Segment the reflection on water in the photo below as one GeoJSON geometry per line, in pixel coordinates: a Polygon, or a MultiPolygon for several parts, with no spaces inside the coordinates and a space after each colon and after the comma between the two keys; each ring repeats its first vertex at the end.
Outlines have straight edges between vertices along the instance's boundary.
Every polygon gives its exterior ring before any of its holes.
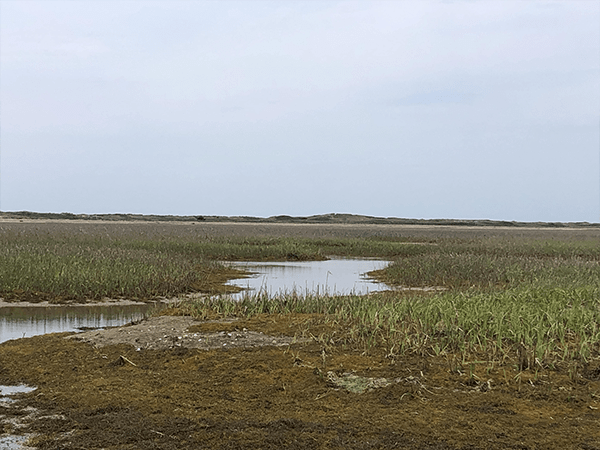
{"type": "Polygon", "coordinates": [[[234,295],[234,298],[241,299],[246,295],[260,292],[275,295],[283,293],[295,292],[301,295],[314,294],[346,295],[350,294],[361,295],[378,290],[389,289],[387,285],[368,279],[365,275],[368,271],[382,269],[388,265],[387,261],[368,259],[332,259],[325,261],[288,262],[247,262],[235,263],[235,265],[255,273],[251,278],[232,280],[229,284],[249,289],[234,295]]]}
{"type": "Polygon", "coordinates": [[[77,331],[83,328],[98,328],[122,325],[142,318],[151,306],[144,303],[144,305],[110,306],[60,306],[38,307],[21,307],[17,306],[0,308],[0,342],[18,338],[57,332],[77,331]]]}

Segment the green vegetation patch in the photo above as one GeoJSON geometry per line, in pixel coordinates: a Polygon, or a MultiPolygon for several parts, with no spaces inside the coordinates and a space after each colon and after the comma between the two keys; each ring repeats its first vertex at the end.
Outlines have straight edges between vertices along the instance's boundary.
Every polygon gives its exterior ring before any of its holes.
{"type": "Polygon", "coordinates": [[[391,285],[410,287],[442,286],[453,290],[502,288],[529,287],[600,286],[600,244],[595,241],[570,242],[566,241],[532,241],[501,239],[482,239],[469,241],[440,240],[437,245],[416,247],[398,256],[387,268],[371,274],[391,285]]]}
{"type": "Polygon", "coordinates": [[[403,294],[396,292],[379,293],[366,296],[310,296],[286,295],[275,297],[259,295],[238,301],[218,297],[199,299],[189,304],[179,306],[178,312],[192,315],[202,319],[215,316],[236,317],[252,317],[263,314],[319,314],[322,323],[331,325],[331,330],[320,333],[307,329],[306,336],[315,338],[325,346],[334,343],[362,347],[366,350],[384,346],[388,354],[459,355],[462,363],[471,359],[500,362],[513,361],[523,368],[542,368],[573,360],[589,361],[600,358],[600,290],[592,288],[560,289],[540,288],[525,290],[451,292],[428,294],[403,294]]]}
{"type": "Polygon", "coordinates": [[[73,236],[2,233],[0,237],[0,296],[10,301],[48,301],[59,303],[74,301],[99,300],[105,298],[122,298],[142,300],[175,296],[190,292],[222,293],[228,290],[233,292],[236,287],[225,287],[223,283],[229,279],[242,277],[245,273],[210,260],[200,253],[187,252],[176,245],[170,246],[142,245],[138,242],[93,236],[73,236]]]}

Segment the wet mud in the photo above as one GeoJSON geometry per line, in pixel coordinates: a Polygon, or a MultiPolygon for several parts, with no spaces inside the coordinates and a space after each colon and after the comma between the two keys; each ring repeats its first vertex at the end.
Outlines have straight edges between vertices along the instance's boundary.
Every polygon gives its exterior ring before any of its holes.
{"type": "MultiPolygon", "coordinates": [[[[29,443],[43,449],[383,449],[571,449],[600,450],[600,365],[582,365],[576,374],[559,371],[521,372],[510,364],[493,366],[472,364],[465,368],[450,358],[419,355],[393,355],[382,347],[369,350],[331,342],[325,343],[311,338],[336,325],[315,316],[290,315],[286,316],[260,316],[249,320],[193,322],[188,318],[180,318],[186,334],[219,334],[230,339],[234,332],[251,332],[289,341],[285,345],[235,346],[206,349],[189,347],[184,339],[176,339],[161,348],[145,348],[125,343],[67,338],[69,334],[54,334],[10,341],[0,344],[0,383],[38,386],[34,392],[19,395],[17,403],[0,411],[5,432],[11,432],[10,419],[34,407],[38,415],[13,433],[36,433],[29,443]]],[[[343,327],[336,331],[343,337],[343,327]]]]}

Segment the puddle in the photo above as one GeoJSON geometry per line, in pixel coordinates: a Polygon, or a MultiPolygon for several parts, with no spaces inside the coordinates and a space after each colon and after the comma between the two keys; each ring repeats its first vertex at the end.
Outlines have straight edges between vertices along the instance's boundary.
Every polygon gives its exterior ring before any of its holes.
{"type": "MultiPolygon", "coordinates": [[[[23,385],[10,386],[4,385],[0,385],[0,404],[13,403],[15,400],[11,398],[12,395],[22,393],[26,393],[34,391],[37,388],[23,385]]],[[[0,450],[2,450],[2,447],[0,447],[0,450]]]]}
{"type": "Polygon", "coordinates": [[[234,265],[255,273],[253,277],[243,279],[231,280],[228,284],[241,287],[247,290],[232,296],[237,299],[241,299],[245,296],[260,293],[266,293],[270,295],[277,295],[287,293],[295,293],[301,295],[319,294],[338,295],[362,295],[379,290],[390,289],[386,284],[377,282],[366,277],[366,273],[375,270],[382,269],[388,265],[388,261],[372,259],[333,259],[325,261],[287,262],[239,262],[234,265]]]}
{"type": "Polygon", "coordinates": [[[36,388],[23,385],[10,386],[4,385],[0,385],[0,404],[4,409],[4,411],[9,411],[13,408],[16,408],[16,411],[22,411],[22,414],[19,414],[15,417],[8,417],[4,414],[0,415],[0,425],[4,431],[4,435],[0,436],[0,450],[7,450],[26,449],[26,443],[33,436],[30,434],[9,434],[6,430],[13,430],[21,428],[24,422],[28,417],[27,411],[19,408],[13,405],[16,400],[10,396],[21,393],[33,392],[36,388]]]}
{"type": "Polygon", "coordinates": [[[30,436],[26,435],[9,435],[11,436],[0,437],[0,450],[15,450],[28,448],[30,447],[25,447],[26,442],[29,440],[30,436]]]}
{"type": "Polygon", "coordinates": [[[142,319],[152,305],[145,305],[107,306],[60,306],[38,307],[6,307],[0,308],[0,343],[8,340],[56,332],[80,331],[91,328],[99,328],[117,326],[142,319]]]}
{"type": "Polygon", "coordinates": [[[23,385],[9,386],[5,385],[0,385],[0,397],[10,396],[15,394],[22,393],[26,393],[31,392],[36,389],[36,388],[23,385]]]}

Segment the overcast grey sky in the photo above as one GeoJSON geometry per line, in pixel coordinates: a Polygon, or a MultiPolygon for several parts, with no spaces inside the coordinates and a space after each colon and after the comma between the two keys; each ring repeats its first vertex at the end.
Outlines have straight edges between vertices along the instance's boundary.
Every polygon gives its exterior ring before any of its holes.
{"type": "Polygon", "coordinates": [[[1,120],[0,209],[84,213],[122,212],[188,215],[308,215],[332,212],[415,218],[474,218],[529,221],[600,221],[600,1],[234,1],[204,1],[0,0],[0,108],[1,120]]]}

